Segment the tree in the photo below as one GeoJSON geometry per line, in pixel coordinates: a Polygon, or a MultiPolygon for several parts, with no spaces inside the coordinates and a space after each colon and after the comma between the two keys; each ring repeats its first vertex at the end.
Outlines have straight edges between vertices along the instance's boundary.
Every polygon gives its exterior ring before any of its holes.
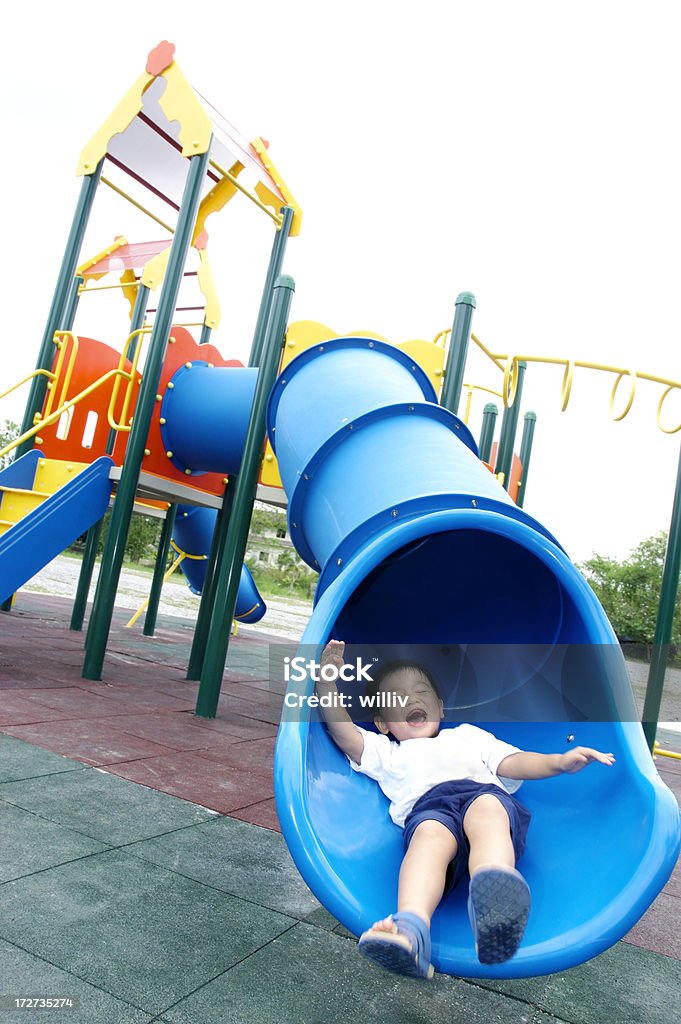
{"type": "MultiPolygon", "coordinates": [[[[20,428],[18,424],[9,419],[5,419],[0,426],[0,450],[19,436],[20,432],[20,428]]],[[[16,452],[12,451],[0,459],[0,469],[6,468],[13,460],[16,452]]]]}
{"type": "MultiPolygon", "coordinates": [[[[650,646],[654,639],[667,539],[666,532],[661,532],[642,541],[623,562],[604,556],[596,554],[579,566],[602,604],[619,638],[650,646]]],[[[677,646],[681,644],[681,593],[677,599],[672,634],[672,645],[677,646]]]]}

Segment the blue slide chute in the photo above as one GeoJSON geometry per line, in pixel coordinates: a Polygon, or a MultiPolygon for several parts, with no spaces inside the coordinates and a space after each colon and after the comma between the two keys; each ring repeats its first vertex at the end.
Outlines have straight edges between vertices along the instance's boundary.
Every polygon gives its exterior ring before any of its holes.
{"type": "MultiPolygon", "coordinates": [[[[198,595],[202,593],[206,575],[207,561],[218,512],[211,509],[195,506],[179,505],[173,533],[173,543],[176,549],[191,556],[182,560],[180,566],[193,593],[198,595]]],[[[261,620],[266,613],[266,605],[258,590],[248,567],[244,563],[242,567],[234,617],[238,622],[255,623],[261,620]]]]}
{"type": "MultiPolygon", "coordinates": [[[[440,678],[455,680],[446,697],[448,723],[472,720],[521,748],[550,752],[578,744],[614,752],[617,762],[611,770],[597,764],[576,775],[524,783],[519,795],[534,814],[521,867],[533,892],[533,908],[519,953],[504,965],[479,964],[465,908],[466,886],[459,886],[435,913],[432,926],[433,962],[440,971],[470,977],[523,977],[560,971],[593,957],[626,934],[664,886],[678,856],[681,834],[677,802],[658,776],[637,717],[626,666],[613,630],[597,599],[556,539],[514,503],[481,461],[465,424],[438,406],[430,382],[405,353],[380,341],[349,337],[314,346],[291,362],[274,386],[268,412],[268,428],[288,498],[290,535],[301,556],[320,573],[314,611],[301,642],[318,650],[332,637],[344,640],[350,649],[369,653],[379,645],[426,650],[440,678]]],[[[320,721],[283,721],[275,750],[275,794],[282,830],[302,876],[322,903],[356,935],[395,908],[402,833],[388,818],[387,802],[374,782],[353,772],[320,721]]]]}

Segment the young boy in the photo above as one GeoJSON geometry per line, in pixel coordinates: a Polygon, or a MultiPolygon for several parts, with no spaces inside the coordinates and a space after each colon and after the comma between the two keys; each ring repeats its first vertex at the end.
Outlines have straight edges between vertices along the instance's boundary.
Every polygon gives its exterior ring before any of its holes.
{"type": "MultiPolygon", "coordinates": [[[[575,773],[594,761],[611,766],[615,757],[581,746],[560,754],[525,752],[494,737],[491,733],[469,724],[440,730],[445,708],[433,681],[423,667],[406,661],[386,665],[375,677],[376,692],[394,694],[391,703],[404,708],[375,715],[376,733],[357,727],[347,713],[336,708],[324,717],[331,737],[348,758],[353,769],[375,779],[390,801],[390,818],[404,829],[404,855],[399,876],[397,912],[373,924],[359,939],[359,952],[387,969],[415,977],[433,977],[430,961],[430,920],[438,904],[468,870],[470,877],[468,910],[480,962],[501,963],[515,954],[523,935],[530,908],[529,887],[514,865],[524,848],[530,812],[511,795],[525,779],[543,779],[563,773],[575,773]]],[[[343,667],[344,642],[331,640],[322,653],[321,664],[343,667]]],[[[316,691],[320,697],[337,689],[333,682],[319,680],[316,691]]]]}

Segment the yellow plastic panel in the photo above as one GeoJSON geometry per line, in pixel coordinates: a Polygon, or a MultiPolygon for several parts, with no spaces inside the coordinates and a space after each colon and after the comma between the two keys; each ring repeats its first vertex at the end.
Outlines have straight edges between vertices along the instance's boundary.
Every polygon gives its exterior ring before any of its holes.
{"type": "Polygon", "coordinates": [[[40,459],[37,465],[33,489],[46,495],[53,493],[76,476],[79,472],[88,467],[90,463],[76,462],[68,462],[63,460],[47,459],[40,459]]]}

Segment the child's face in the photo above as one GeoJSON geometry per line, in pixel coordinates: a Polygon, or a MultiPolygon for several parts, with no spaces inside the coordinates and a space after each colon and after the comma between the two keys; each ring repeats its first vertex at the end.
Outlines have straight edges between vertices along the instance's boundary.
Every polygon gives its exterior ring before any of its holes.
{"type": "Polygon", "coordinates": [[[380,732],[385,734],[391,733],[397,740],[402,741],[414,738],[428,738],[437,735],[444,712],[443,703],[426,677],[416,669],[402,668],[384,678],[381,683],[379,693],[390,694],[391,702],[395,705],[385,709],[382,714],[375,717],[375,723],[380,732]]]}

